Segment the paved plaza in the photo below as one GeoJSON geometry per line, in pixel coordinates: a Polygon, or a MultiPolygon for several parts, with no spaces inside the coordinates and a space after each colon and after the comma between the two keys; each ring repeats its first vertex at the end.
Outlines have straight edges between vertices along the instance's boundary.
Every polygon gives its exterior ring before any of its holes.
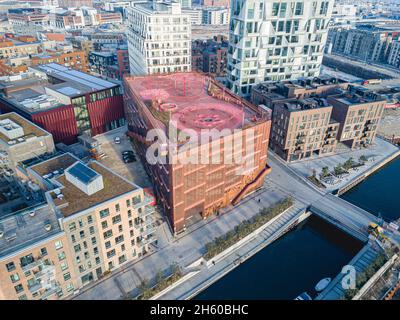
{"type": "Polygon", "coordinates": [[[325,191],[328,192],[341,188],[358,176],[362,174],[390,156],[399,151],[399,149],[390,143],[376,137],[374,146],[368,149],[352,150],[342,145],[338,149],[338,153],[334,155],[315,159],[313,160],[307,160],[291,163],[287,166],[301,176],[306,178],[312,175],[315,169],[318,180],[323,167],[328,167],[331,173],[334,169],[338,164],[342,164],[351,157],[357,163],[359,160],[360,156],[364,156],[367,160],[364,165],[357,168],[349,170],[349,174],[344,174],[341,178],[335,177],[333,174],[326,178],[324,183],[326,187],[325,191]]]}

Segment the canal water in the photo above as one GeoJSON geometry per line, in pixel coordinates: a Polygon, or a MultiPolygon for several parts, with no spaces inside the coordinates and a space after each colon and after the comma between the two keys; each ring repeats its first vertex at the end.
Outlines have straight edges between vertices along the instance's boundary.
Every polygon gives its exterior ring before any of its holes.
{"type": "Polygon", "coordinates": [[[400,218],[400,195],[399,191],[400,173],[400,158],[396,159],[369,177],[364,181],[340,197],[372,213],[377,216],[380,216],[387,221],[391,221],[400,218]]]}
{"type": "Polygon", "coordinates": [[[301,293],[305,291],[315,297],[314,287],[318,281],[325,277],[335,277],[341,270],[342,266],[349,262],[362,247],[361,243],[350,236],[340,231],[317,217],[311,216],[310,218],[239,266],[195,297],[195,299],[293,299],[301,293]]]}
{"type": "MultiPolygon", "coordinates": [[[[335,277],[340,271],[343,265],[349,262],[362,247],[360,242],[317,217],[312,216],[283,237],[261,251],[199,294],[193,299],[293,299],[302,292],[306,291],[315,297],[314,286],[319,280],[325,277],[335,277]]],[[[400,159],[397,159],[378,171],[363,182],[341,197],[376,215],[380,215],[386,220],[400,219],[399,196],[397,187],[400,180],[400,159]]]]}

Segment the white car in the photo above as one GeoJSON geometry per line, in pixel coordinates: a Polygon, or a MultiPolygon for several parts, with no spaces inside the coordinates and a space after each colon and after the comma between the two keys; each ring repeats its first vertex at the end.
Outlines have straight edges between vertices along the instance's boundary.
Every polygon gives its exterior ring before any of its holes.
{"type": "Polygon", "coordinates": [[[121,142],[121,141],[120,137],[116,137],[115,136],[114,141],[116,144],[120,144],[121,142]]]}

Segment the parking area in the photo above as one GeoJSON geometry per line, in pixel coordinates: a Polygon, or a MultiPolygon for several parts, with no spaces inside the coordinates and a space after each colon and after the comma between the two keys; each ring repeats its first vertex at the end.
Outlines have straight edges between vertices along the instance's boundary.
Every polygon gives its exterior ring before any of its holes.
{"type": "Polygon", "coordinates": [[[101,148],[105,156],[100,162],[115,172],[132,182],[143,188],[151,188],[152,186],[148,176],[138,157],[132,147],[132,145],[126,133],[126,127],[122,127],[95,137],[101,144],[101,148]],[[125,151],[131,151],[135,155],[136,161],[128,163],[124,163],[122,153],[125,151]],[[120,143],[115,143],[115,138],[120,137],[120,143]]]}
{"type": "Polygon", "coordinates": [[[337,154],[316,159],[297,162],[289,164],[289,167],[293,169],[298,174],[306,178],[310,177],[315,173],[317,178],[321,180],[320,174],[323,173],[323,167],[328,168],[329,173],[322,181],[326,187],[326,191],[331,191],[342,187],[359,175],[368,170],[383,160],[387,158],[399,150],[399,149],[388,142],[378,138],[376,138],[375,143],[372,147],[367,149],[353,150],[342,146],[338,148],[337,154]],[[342,165],[351,158],[354,164],[361,162],[365,164],[361,166],[356,166],[352,169],[347,170],[347,173],[340,174],[336,176],[334,174],[335,168],[340,164],[342,165]],[[364,161],[360,161],[361,157],[364,161]]]}

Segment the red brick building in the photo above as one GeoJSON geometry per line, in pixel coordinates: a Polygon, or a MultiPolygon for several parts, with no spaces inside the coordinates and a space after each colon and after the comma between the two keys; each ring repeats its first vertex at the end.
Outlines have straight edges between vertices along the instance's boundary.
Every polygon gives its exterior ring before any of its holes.
{"type": "Polygon", "coordinates": [[[55,141],[70,144],[76,142],[78,135],[85,133],[94,136],[116,128],[125,124],[123,106],[123,99],[121,89],[119,85],[76,70],[72,70],[54,63],[37,67],[35,73],[14,82],[2,82],[2,90],[0,98],[0,111],[4,113],[14,111],[51,133],[55,141]]]}
{"type": "Polygon", "coordinates": [[[128,134],[132,137],[142,161],[152,180],[157,197],[167,215],[175,233],[184,231],[187,225],[201,217],[206,218],[230,204],[236,204],[245,196],[263,185],[265,176],[270,172],[267,162],[267,151],[271,122],[269,113],[260,107],[255,106],[233,94],[214,80],[202,74],[192,72],[138,77],[125,77],[124,82],[124,94],[125,112],[128,125],[128,134]],[[203,162],[185,164],[176,160],[185,154],[186,142],[174,142],[170,133],[169,120],[173,120],[172,129],[181,132],[190,129],[197,133],[198,137],[203,137],[204,129],[229,130],[229,135],[189,146],[200,153],[206,150],[211,151],[203,162]],[[145,155],[150,144],[145,138],[150,129],[159,129],[167,135],[169,140],[165,146],[161,140],[161,154],[169,157],[167,163],[151,163],[145,155]],[[243,143],[238,148],[233,150],[234,155],[241,155],[248,161],[254,160],[250,166],[246,163],[224,161],[229,153],[229,147],[236,138],[243,143]],[[213,140],[221,147],[217,152],[210,147],[213,140]],[[176,147],[176,155],[169,147],[176,147]],[[252,150],[248,150],[249,145],[253,146],[252,150]],[[219,158],[215,163],[213,157],[219,158]]]}

